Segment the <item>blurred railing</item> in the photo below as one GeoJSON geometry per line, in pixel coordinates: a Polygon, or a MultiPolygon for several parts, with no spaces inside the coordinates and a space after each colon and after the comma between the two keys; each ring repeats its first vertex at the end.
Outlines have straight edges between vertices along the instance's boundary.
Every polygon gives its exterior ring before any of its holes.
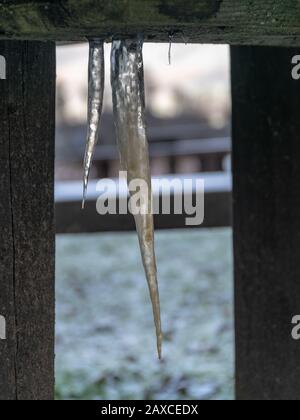
{"type": "MultiPolygon", "coordinates": [[[[179,168],[184,161],[188,165],[190,161],[196,171],[211,172],[215,172],[225,170],[227,163],[227,159],[230,155],[231,151],[231,141],[229,137],[222,137],[218,138],[199,139],[151,142],[149,150],[152,167],[157,159],[164,160],[164,167],[165,173],[177,173],[179,168]]],[[[102,145],[97,147],[94,159],[94,166],[97,170],[98,177],[108,176],[113,172],[118,164],[118,152],[116,146],[112,145],[102,145]]]]}
{"type": "MultiPolygon", "coordinates": [[[[205,184],[204,221],[199,227],[222,227],[231,225],[231,177],[230,173],[231,159],[231,139],[229,135],[230,130],[228,126],[220,130],[211,128],[207,123],[195,123],[187,122],[184,118],[180,120],[163,121],[165,120],[152,120],[148,129],[150,158],[152,173],[156,178],[173,179],[203,179],[205,184]]],[[[71,181],[63,182],[59,178],[56,187],[56,221],[57,233],[88,233],[106,231],[129,231],[135,229],[134,219],[131,214],[125,215],[110,215],[100,216],[96,210],[96,203],[99,194],[96,188],[98,180],[105,178],[117,178],[119,171],[119,157],[116,145],[111,140],[114,135],[114,130],[112,116],[108,114],[104,117],[101,141],[96,148],[93,163],[93,175],[90,183],[88,199],[85,210],[81,211],[82,189],[82,181],[71,181]]],[[[81,178],[82,168],[82,160],[85,132],[84,125],[76,127],[65,127],[59,135],[64,137],[65,143],[73,142],[72,152],[67,154],[64,165],[76,166],[81,178]]],[[[174,210],[174,191],[170,197],[171,207],[171,215],[155,215],[155,224],[157,229],[186,228],[186,214],[177,214],[174,210]]],[[[154,189],[154,200],[161,200],[164,192],[154,189]]],[[[194,190],[192,196],[195,203],[197,191],[194,190]]],[[[127,188],[121,193],[127,197],[127,188]]],[[[119,204],[120,196],[117,201],[117,209],[119,204]]]]}
{"type": "MultiPolygon", "coordinates": [[[[164,120],[148,115],[148,130],[149,146],[152,174],[156,176],[168,174],[181,174],[193,172],[216,172],[230,169],[231,140],[230,135],[230,129],[228,125],[220,129],[213,128],[207,123],[185,117],[164,120]]],[[[57,128],[57,143],[58,147],[57,158],[57,163],[60,175],[69,167],[81,177],[81,173],[86,132],[86,126],[82,124],[75,126],[64,125],[57,128]]],[[[97,178],[117,177],[119,169],[119,158],[114,138],[115,133],[112,113],[107,113],[102,116],[101,133],[101,138],[95,152],[93,166],[92,177],[97,178]]],[[[58,180],[71,179],[65,176],[59,176],[58,180]]]]}

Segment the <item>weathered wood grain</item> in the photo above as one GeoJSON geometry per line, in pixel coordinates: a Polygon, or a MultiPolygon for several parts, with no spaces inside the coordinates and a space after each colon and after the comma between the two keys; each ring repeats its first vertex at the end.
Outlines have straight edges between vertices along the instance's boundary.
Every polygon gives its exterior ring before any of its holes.
{"type": "Polygon", "coordinates": [[[46,40],[75,41],[97,36],[110,40],[113,36],[118,37],[131,36],[139,32],[143,33],[148,41],[168,41],[171,34],[174,42],[228,43],[233,44],[300,46],[300,4],[298,0],[142,0],[97,0],[11,1],[0,1],[0,37],[4,38],[46,40]]]}
{"type": "Polygon", "coordinates": [[[300,178],[300,117],[300,83],[291,78],[291,59],[298,50],[277,48],[232,47],[233,135],[234,217],[236,324],[237,397],[241,400],[300,400],[300,343],[292,339],[292,318],[300,313],[300,196],[299,192],[300,178]]]}
{"type": "Polygon", "coordinates": [[[0,340],[0,400],[33,400],[53,398],[54,386],[54,257],[55,253],[54,218],[54,127],[55,105],[55,45],[52,43],[0,41],[0,54],[7,59],[7,80],[0,80],[0,282],[0,314],[6,318],[7,326],[7,340],[0,340]]]}

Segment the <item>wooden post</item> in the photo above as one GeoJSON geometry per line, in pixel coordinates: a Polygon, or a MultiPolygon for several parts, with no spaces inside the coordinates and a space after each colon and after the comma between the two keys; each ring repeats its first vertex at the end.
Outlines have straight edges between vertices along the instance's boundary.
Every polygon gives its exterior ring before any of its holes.
{"type": "Polygon", "coordinates": [[[300,343],[292,339],[292,317],[300,314],[300,139],[300,83],[291,78],[291,59],[300,50],[262,47],[232,47],[233,134],[234,212],[235,280],[237,398],[241,400],[300,400],[300,343]]]}
{"type": "Polygon", "coordinates": [[[55,113],[55,43],[50,43],[0,41],[0,55],[4,57],[6,62],[6,80],[0,80],[0,248],[0,315],[6,319],[6,340],[0,340],[0,400],[33,400],[52,399],[54,395],[54,257],[55,253],[54,218],[54,135],[55,113]]]}

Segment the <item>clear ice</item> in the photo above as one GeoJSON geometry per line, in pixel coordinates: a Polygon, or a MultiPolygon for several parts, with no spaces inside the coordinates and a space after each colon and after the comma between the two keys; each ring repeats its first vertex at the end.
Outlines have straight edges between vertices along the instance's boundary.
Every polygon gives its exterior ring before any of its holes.
{"type": "Polygon", "coordinates": [[[135,180],[145,180],[149,190],[143,198],[148,208],[147,214],[142,214],[135,215],[135,219],[143,263],[149,288],[153,311],[157,340],[158,355],[161,360],[162,353],[162,337],[159,294],[158,287],[156,261],[154,245],[154,226],[152,210],[152,193],[148,143],[146,134],[144,80],[142,48],[143,44],[142,39],[114,41],[112,45],[111,60],[111,80],[113,95],[113,104],[116,132],[122,171],[127,171],[128,182],[135,180]]]}
{"type": "Polygon", "coordinates": [[[82,207],[84,208],[87,192],[89,176],[94,152],[98,139],[103,104],[105,71],[104,60],[104,48],[103,41],[99,39],[90,40],[89,47],[89,71],[88,94],[88,127],[86,147],[84,162],[83,196],[83,200],[82,207]]]}

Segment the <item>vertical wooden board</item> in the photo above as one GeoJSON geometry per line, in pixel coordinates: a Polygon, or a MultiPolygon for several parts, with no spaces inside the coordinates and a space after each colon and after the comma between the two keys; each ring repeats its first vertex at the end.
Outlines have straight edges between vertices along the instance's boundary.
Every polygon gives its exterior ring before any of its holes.
{"type": "Polygon", "coordinates": [[[292,316],[300,314],[300,113],[300,83],[291,78],[291,59],[299,50],[262,47],[232,47],[233,136],[234,216],[235,281],[236,343],[237,398],[241,400],[300,400],[300,342],[292,340],[292,316]]]}
{"type": "Polygon", "coordinates": [[[7,80],[0,80],[0,247],[0,314],[6,318],[7,326],[7,340],[0,340],[0,400],[27,400],[50,399],[54,398],[54,264],[55,246],[54,223],[54,148],[55,126],[55,45],[52,43],[0,41],[0,55],[4,56],[7,63],[7,80]]]}
{"type": "MultiPolygon", "coordinates": [[[[0,80],[0,178],[0,315],[5,317],[6,325],[6,332],[10,331],[9,338],[5,341],[0,340],[0,362],[1,366],[0,373],[0,399],[14,399],[16,395],[15,386],[15,357],[13,357],[16,348],[15,343],[15,322],[13,310],[14,306],[14,293],[13,286],[14,282],[13,271],[14,266],[13,261],[12,230],[12,218],[10,206],[11,201],[10,180],[10,161],[9,157],[10,153],[9,136],[9,122],[7,116],[7,97],[6,80],[0,80]]],[[[3,54],[3,61],[5,52],[4,44],[0,42],[0,55],[3,54]]]]}

